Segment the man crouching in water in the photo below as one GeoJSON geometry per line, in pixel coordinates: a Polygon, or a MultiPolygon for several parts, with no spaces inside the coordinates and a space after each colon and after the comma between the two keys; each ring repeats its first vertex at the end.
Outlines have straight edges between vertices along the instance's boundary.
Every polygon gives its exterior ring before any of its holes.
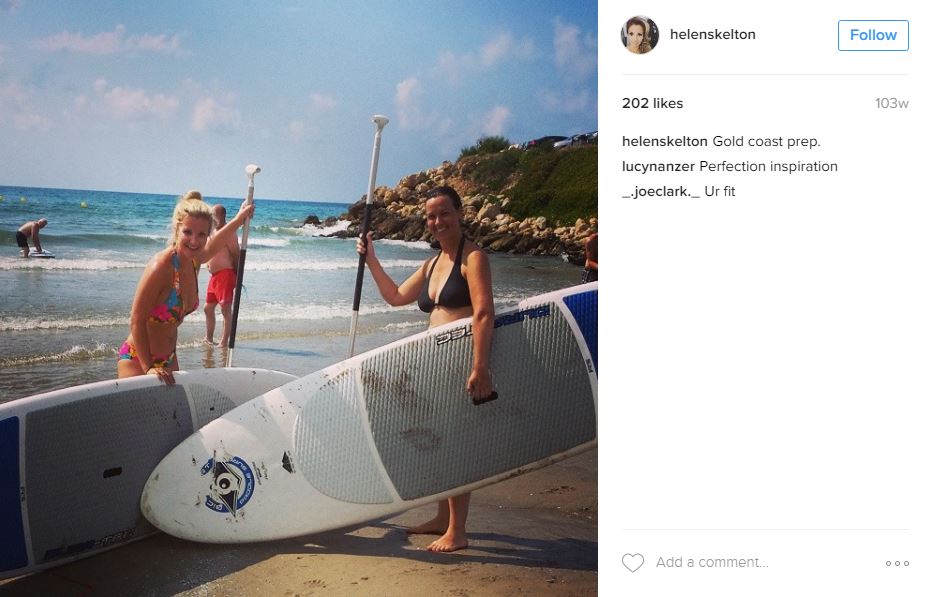
{"type": "MultiPolygon", "coordinates": [[[[220,347],[227,347],[231,329],[231,314],[237,280],[239,252],[239,244],[237,234],[231,234],[224,248],[219,250],[214,257],[207,262],[207,267],[211,274],[207,289],[205,306],[206,330],[205,342],[212,345],[216,344],[213,339],[216,321],[215,314],[216,305],[220,305],[223,321],[223,332],[220,347]]],[[[213,206],[214,231],[223,227],[226,222],[226,211],[224,206],[217,204],[213,206]]]]}
{"type": "Polygon", "coordinates": [[[32,239],[36,252],[42,252],[41,244],[39,236],[39,230],[43,228],[47,225],[47,218],[40,218],[39,220],[27,222],[20,227],[16,234],[17,243],[24,258],[29,257],[29,252],[28,239],[32,239]]]}

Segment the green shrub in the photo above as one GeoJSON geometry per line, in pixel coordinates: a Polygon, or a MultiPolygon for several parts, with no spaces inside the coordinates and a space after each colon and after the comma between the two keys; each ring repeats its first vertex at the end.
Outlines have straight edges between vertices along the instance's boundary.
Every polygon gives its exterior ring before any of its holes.
{"type": "Polygon", "coordinates": [[[509,183],[516,172],[521,153],[517,150],[512,150],[481,157],[469,175],[470,179],[481,187],[482,191],[496,194],[501,192],[505,186],[509,183]]]}
{"type": "Polygon", "coordinates": [[[512,216],[519,219],[542,216],[553,225],[559,222],[566,224],[572,223],[578,218],[585,218],[597,215],[597,146],[587,146],[582,148],[561,150],[533,150],[525,152],[519,161],[520,179],[511,191],[511,202],[507,209],[512,216]]]}
{"type": "Polygon", "coordinates": [[[478,139],[477,143],[473,146],[462,148],[458,159],[469,156],[474,155],[496,153],[508,148],[511,144],[509,140],[501,136],[486,136],[478,139]]]}

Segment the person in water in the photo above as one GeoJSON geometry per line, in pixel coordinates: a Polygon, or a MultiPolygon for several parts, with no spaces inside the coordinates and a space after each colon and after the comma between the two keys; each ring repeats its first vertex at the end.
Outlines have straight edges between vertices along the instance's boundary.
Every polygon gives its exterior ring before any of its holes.
{"type": "MultiPolygon", "coordinates": [[[[471,399],[481,400],[491,395],[493,388],[489,364],[494,323],[494,310],[489,262],[485,253],[473,242],[464,237],[461,225],[463,212],[461,198],[452,187],[442,186],[429,190],[425,206],[427,227],[440,246],[439,256],[426,260],[400,287],[387,274],[377,258],[370,232],[365,242],[359,238],[356,251],[362,254],[382,297],[392,306],[408,305],[416,300],[421,310],[429,314],[429,326],[433,327],[463,318],[472,317],[473,349],[472,370],[464,386],[471,399]]],[[[470,492],[440,501],[436,516],[423,524],[409,528],[406,532],[441,535],[426,548],[438,552],[450,552],[468,547],[466,527],[470,498],[470,492]]]]}
{"type": "Polygon", "coordinates": [[[18,230],[16,234],[17,244],[21,251],[23,257],[29,257],[29,250],[28,239],[32,240],[36,252],[42,252],[39,231],[47,225],[47,218],[41,218],[35,221],[30,221],[23,224],[18,230]]]}
{"type": "Polygon", "coordinates": [[[178,200],[172,216],[172,237],[167,248],[155,254],[146,267],[135,291],[130,318],[130,334],[119,350],[117,372],[119,378],[150,374],[156,375],[169,386],[174,383],[173,371],[179,370],[176,348],[179,327],[185,316],[196,310],[199,303],[199,290],[197,280],[197,265],[207,261],[226,246],[227,241],[254,211],[254,205],[242,206],[235,218],[211,236],[212,216],[210,207],[202,201],[200,193],[192,190],[178,200]]]}
{"type": "MultiPolygon", "coordinates": [[[[216,322],[216,308],[219,303],[223,320],[223,328],[220,346],[224,348],[228,346],[231,329],[232,309],[235,293],[240,249],[237,235],[228,235],[225,243],[207,263],[207,267],[211,275],[207,289],[204,311],[206,322],[206,335],[203,341],[214,346],[214,333],[216,322]]],[[[217,204],[212,207],[214,227],[220,231],[226,223],[226,209],[222,204],[217,204]]]]}
{"type": "Polygon", "coordinates": [[[598,233],[596,232],[588,237],[585,243],[585,261],[582,279],[582,283],[594,282],[598,280],[598,233]]]}

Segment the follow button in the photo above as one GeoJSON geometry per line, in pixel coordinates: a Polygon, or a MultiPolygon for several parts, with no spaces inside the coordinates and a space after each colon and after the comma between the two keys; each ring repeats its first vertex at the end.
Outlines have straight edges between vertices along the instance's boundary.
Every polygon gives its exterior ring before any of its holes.
{"type": "Polygon", "coordinates": [[[839,20],[838,25],[838,50],[843,51],[909,51],[909,21],[905,20],[839,20]]]}

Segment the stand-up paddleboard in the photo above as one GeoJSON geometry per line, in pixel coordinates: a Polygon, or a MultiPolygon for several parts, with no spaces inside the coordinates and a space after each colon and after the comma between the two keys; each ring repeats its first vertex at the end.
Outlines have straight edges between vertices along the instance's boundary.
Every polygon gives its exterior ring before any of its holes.
{"type": "Polygon", "coordinates": [[[146,480],[158,461],[196,429],[248,400],[296,378],[273,370],[243,369],[209,369],[175,373],[176,386],[168,387],[152,375],[100,382],[64,389],[0,404],[0,578],[16,576],[85,557],[155,532],[139,512],[139,500],[146,480]]]}
{"type": "Polygon", "coordinates": [[[27,257],[34,258],[55,258],[55,254],[47,250],[36,251],[35,249],[31,249],[27,257]]]}
{"type": "Polygon", "coordinates": [[[157,528],[181,538],[216,543],[250,542],[298,536],[373,520],[515,476],[596,446],[597,366],[597,282],[531,298],[496,316],[490,366],[497,398],[475,404],[465,391],[472,364],[472,338],[469,318],[453,322],[354,357],[266,393],[210,423],[172,451],[153,471],[142,494],[141,511],[157,528]]]}

